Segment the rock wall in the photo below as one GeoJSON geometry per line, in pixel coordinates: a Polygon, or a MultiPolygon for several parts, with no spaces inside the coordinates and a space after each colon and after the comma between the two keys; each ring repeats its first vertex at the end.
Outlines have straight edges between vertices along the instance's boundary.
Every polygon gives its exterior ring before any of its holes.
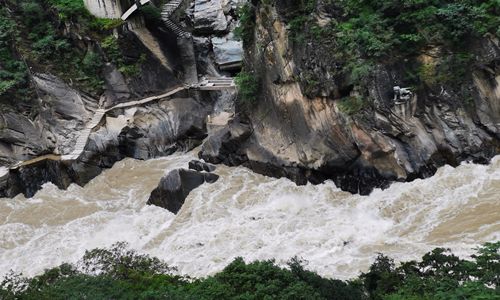
{"type": "Polygon", "coordinates": [[[500,111],[499,107],[500,49],[498,39],[491,37],[475,42],[472,52],[482,60],[473,71],[473,80],[467,83],[467,90],[471,91],[471,104],[464,101],[465,96],[449,85],[429,86],[418,90],[409,101],[395,105],[393,87],[399,85],[403,86],[401,79],[405,75],[404,61],[389,65],[380,64],[376,66],[373,80],[363,86],[348,86],[345,80],[331,77],[337,63],[327,54],[330,49],[319,40],[309,40],[299,43],[291,41],[285,20],[286,16],[280,13],[279,7],[268,6],[257,11],[254,43],[246,50],[247,69],[252,70],[259,81],[259,93],[256,102],[247,113],[252,125],[252,135],[244,142],[238,141],[239,147],[234,147],[234,140],[222,137],[222,142],[213,143],[221,137],[214,137],[202,151],[200,155],[208,160],[228,161],[220,156],[220,146],[215,151],[208,145],[232,145],[233,153],[228,154],[223,151],[225,157],[238,157],[241,163],[261,173],[273,176],[286,176],[301,184],[308,181],[319,182],[330,177],[340,187],[351,192],[367,194],[375,187],[386,187],[392,180],[405,181],[431,176],[440,165],[447,164],[455,165],[464,160],[486,163],[494,155],[500,153],[500,111]],[[362,99],[364,107],[354,113],[347,112],[342,107],[342,98],[362,99]],[[313,72],[320,82],[325,83],[313,90],[300,78],[313,72]]]}
{"type": "MultiPolygon", "coordinates": [[[[67,154],[71,152],[79,135],[98,107],[110,107],[120,103],[141,99],[154,95],[162,94],[179,86],[182,82],[183,75],[179,49],[177,48],[175,35],[166,32],[164,28],[130,28],[127,23],[109,33],[117,37],[118,53],[124,54],[121,63],[134,68],[133,72],[125,73],[108,58],[100,71],[104,80],[103,93],[91,94],[78,90],[78,86],[69,78],[59,78],[53,75],[42,73],[36,73],[36,68],[32,69],[32,82],[36,89],[36,93],[31,101],[22,103],[21,109],[0,107],[0,167],[8,166],[46,154],[67,154]]],[[[72,182],[83,185],[106,168],[111,167],[113,163],[127,156],[144,159],[170,154],[175,151],[189,149],[199,144],[205,135],[206,129],[205,120],[212,106],[211,100],[203,104],[190,98],[189,93],[175,95],[184,98],[160,105],[151,105],[143,109],[137,109],[134,113],[134,119],[139,125],[135,126],[131,119],[129,125],[117,126],[120,122],[109,119],[109,123],[103,122],[104,130],[92,135],[81,161],[75,162],[46,161],[5,174],[2,170],[0,182],[0,197],[6,196],[13,197],[19,192],[31,197],[45,182],[51,181],[63,189],[72,182]],[[37,180],[24,182],[33,175],[37,180]]],[[[80,49],[84,53],[90,49],[105,56],[104,51],[97,40],[68,30],[63,33],[68,35],[73,47],[80,49]]],[[[101,6],[110,4],[101,2],[101,6]]],[[[111,4],[118,5],[117,1],[111,4]]]]}

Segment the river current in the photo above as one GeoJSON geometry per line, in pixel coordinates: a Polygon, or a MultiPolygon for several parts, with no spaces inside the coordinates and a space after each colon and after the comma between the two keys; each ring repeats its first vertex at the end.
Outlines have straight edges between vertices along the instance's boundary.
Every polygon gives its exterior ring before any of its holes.
{"type": "Polygon", "coordinates": [[[15,199],[0,199],[0,276],[10,269],[30,276],[62,263],[79,261],[86,249],[109,246],[118,241],[127,241],[131,248],[156,256],[177,267],[180,273],[200,277],[218,272],[236,257],[240,256],[249,261],[275,258],[282,265],[295,255],[306,261],[306,267],[328,277],[351,278],[366,270],[379,251],[400,261],[418,258],[435,247],[449,247],[462,256],[470,254],[475,246],[487,241],[500,240],[500,155],[493,159],[490,165],[463,164],[456,168],[448,166],[439,169],[434,177],[409,183],[396,183],[386,190],[376,190],[369,196],[352,195],[341,191],[331,181],[318,185],[297,186],[287,179],[276,179],[258,175],[242,167],[232,168],[219,165],[216,171],[221,177],[215,184],[205,184],[191,193],[177,216],[159,207],[145,205],[150,193],[157,185],[161,177],[170,170],[187,166],[188,161],[195,158],[192,152],[148,161],[124,160],[94,179],[85,188],[73,185],[65,192],[48,183],[30,200],[18,195],[15,199]]]}

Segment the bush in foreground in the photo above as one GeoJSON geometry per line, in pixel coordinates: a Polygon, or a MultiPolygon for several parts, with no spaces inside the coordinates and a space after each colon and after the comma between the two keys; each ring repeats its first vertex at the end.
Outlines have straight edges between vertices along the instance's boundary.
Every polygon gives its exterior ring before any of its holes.
{"type": "Polygon", "coordinates": [[[86,253],[78,267],[67,264],[48,270],[44,274],[31,278],[26,278],[13,274],[6,277],[0,285],[0,299],[249,299],[385,299],[389,300],[412,299],[500,299],[500,242],[484,244],[470,260],[463,260],[444,249],[438,248],[425,255],[420,262],[414,261],[403,263],[398,268],[391,259],[380,254],[368,271],[355,280],[345,281],[325,278],[305,269],[298,259],[292,259],[286,268],[278,267],[274,261],[260,261],[246,264],[241,258],[237,258],[222,271],[210,277],[195,280],[173,274],[174,270],[158,259],[127,250],[125,243],[118,243],[107,249],[95,249],[86,253]]]}

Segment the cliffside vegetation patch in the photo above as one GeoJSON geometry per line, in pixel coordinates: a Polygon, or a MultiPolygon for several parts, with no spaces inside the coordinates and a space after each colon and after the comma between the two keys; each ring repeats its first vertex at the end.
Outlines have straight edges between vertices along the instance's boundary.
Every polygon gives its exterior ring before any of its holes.
{"type": "MultiPolygon", "coordinates": [[[[124,24],[121,20],[100,19],[93,16],[87,11],[82,0],[2,0],[0,11],[0,100],[3,104],[14,105],[20,101],[30,101],[34,95],[34,88],[29,79],[30,72],[52,73],[84,92],[94,95],[99,95],[102,91],[104,82],[101,70],[105,62],[114,60],[107,57],[99,44],[111,34],[110,30],[124,24]]],[[[134,68],[136,64],[117,66],[127,74],[136,73],[134,68]]]]}
{"type": "Polygon", "coordinates": [[[237,258],[222,271],[212,276],[200,279],[195,279],[172,274],[176,271],[160,260],[128,250],[125,244],[119,243],[108,249],[96,249],[86,252],[78,267],[70,264],[64,264],[59,267],[47,270],[41,275],[31,278],[27,278],[12,273],[5,278],[0,286],[0,299],[9,299],[215,299],[289,299],[384,300],[435,299],[462,299],[491,300],[500,298],[500,242],[484,244],[470,260],[464,260],[454,255],[445,249],[439,248],[423,256],[422,260],[406,262],[397,267],[393,260],[383,255],[379,255],[368,271],[357,278],[347,281],[326,278],[307,270],[299,259],[292,259],[286,268],[279,267],[273,260],[245,263],[242,258],[237,258]]]}
{"type": "Polygon", "coordinates": [[[243,41],[244,46],[248,46],[253,42],[255,23],[255,7],[250,3],[246,3],[238,9],[239,23],[237,27],[235,28],[234,33],[236,37],[243,41]]]}
{"type": "Polygon", "coordinates": [[[256,104],[259,90],[259,80],[258,75],[254,72],[246,71],[244,70],[238,74],[235,78],[235,82],[238,87],[238,103],[241,109],[248,110],[252,108],[252,106],[256,104]]]}
{"type": "MultiPolygon", "coordinates": [[[[281,22],[286,24],[291,48],[296,59],[298,77],[305,95],[311,98],[327,94],[336,99],[351,96],[342,94],[339,90],[344,90],[348,86],[368,86],[376,72],[381,70],[380,66],[397,69],[402,77],[398,78],[403,86],[410,86],[416,90],[444,85],[463,97],[465,103],[470,97],[466,82],[471,82],[472,69],[481,65],[481,57],[473,52],[484,38],[500,37],[500,2],[496,0],[426,0],[412,1],[390,0],[375,1],[367,0],[303,0],[297,1],[275,0],[253,1],[263,20],[269,7],[275,7],[281,22]],[[339,88],[335,93],[334,85],[339,88]]],[[[241,28],[253,28],[253,22],[246,22],[241,28]]]]}

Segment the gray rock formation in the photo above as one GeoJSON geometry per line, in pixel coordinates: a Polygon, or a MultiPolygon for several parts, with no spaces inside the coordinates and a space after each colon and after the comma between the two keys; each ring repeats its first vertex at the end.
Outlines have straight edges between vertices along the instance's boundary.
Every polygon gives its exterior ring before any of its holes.
{"type": "Polygon", "coordinates": [[[208,172],[212,172],[216,170],[216,166],[196,160],[193,160],[189,162],[189,169],[201,172],[203,171],[208,172]]]}
{"type": "Polygon", "coordinates": [[[216,164],[223,163],[230,166],[236,166],[242,164],[248,160],[243,146],[252,133],[250,126],[242,122],[238,119],[230,121],[228,125],[210,136],[203,144],[202,149],[199,154],[199,157],[208,162],[216,164]]]}
{"type": "Polygon", "coordinates": [[[119,19],[128,7],[134,1],[108,0],[84,0],[84,3],[89,12],[98,17],[102,18],[119,19]]]}
{"type": "Polygon", "coordinates": [[[15,170],[11,170],[9,175],[2,174],[0,181],[0,197],[13,197],[21,192],[27,197],[32,197],[41,187],[45,182],[52,182],[60,188],[65,189],[73,182],[82,186],[101,173],[103,169],[112,167],[115,162],[127,157],[132,157],[138,159],[147,159],[171,154],[176,151],[188,151],[201,144],[206,135],[206,127],[205,120],[210,106],[200,104],[192,98],[177,98],[138,108],[132,108],[122,112],[116,111],[116,117],[107,117],[105,122],[101,128],[91,134],[89,141],[83,153],[77,161],[44,161],[15,170]]]}
{"type": "Polygon", "coordinates": [[[218,66],[222,69],[240,68],[243,55],[243,46],[241,41],[237,41],[234,37],[232,33],[224,37],[214,37],[211,39],[215,56],[215,60],[218,66]]]}
{"type": "Polygon", "coordinates": [[[54,150],[56,141],[51,132],[45,130],[43,122],[39,118],[32,120],[23,115],[17,114],[13,112],[0,113],[0,164],[9,165],[13,163],[30,157],[52,152],[54,150]]]}
{"type": "MultiPolygon", "coordinates": [[[[339,187],[351,192],[367,194],[375,187],[385,187],[392,181],[407,181],[430,176],[443,164],[457,165],[461,161],[487,162],[494,155],[499,153],[500,145],[499,139],[500,95],[498,88],[500,49],[498,39],[491,37],[477,41],[472,50],[475,57],[480,57],[481,61],[473,72],[473,79],[460,89],[471,91],[470,105],[465,103],[463,93],[452,86],[444,84],[437,86],[428,85],[413,92],[411,99],[395,104],[393,86],[408,86],[400,80],[406,75],[405,62],[377,66],[372,80],[365,86],[350,86],[348,78],[338,78],[333,75],[339,63],[334,56],[325,55],[330,49],[319,40],[310,40],[306,43],[293,43],[288,37],[285,12],[289,11],[284,2],[276,7],[268,6],[271,11],[259,10],[267,16],[257,16],[258,37],[248,50],[246,59],[259,82],[259,96],[248,113],[252,126],[252,135],[244,141],[233,142],[229,127],[219,132],[205,142],[199,156],[209,162],[233,165],[238,162],[260,173],[275,176],[287,176],[302,185],[308,181],[318,182],[331,177],[339,187]],[[355,101],[360,97],[366,106],[352,113],[346,112],[341,101],[355,101]],[[312,85],[307,79],[307,74],[314,74],[318,84],[312,85]],[[261,45],[266,45],[264,52],[261,45]]],[[[417,58],[426,61],[440,59],[438,55],[417,58]]]]}
{"type": "Polygon", "coordinates": [[[177,169],[170,172],[166,176],[161,179],[157,188],[153,190],[147,203],[150,205],[155,205],[166,209],[175,214],[180,210],[190,192],[204,183],[213,183],[217,181],[219,177],[218,175],[210,173],[203,173],[195,171],[182,169],[177,169]]]}
{"type": "Polygon", "coordinates": [[[210,111],[210,106],[203,105],[191,98],[176,98],[169,101],[164,101],[145,108],[138,109],[134,116],[134,122],[123,129],[119,137],[122,152],[127,156],[139,159],[145,159],[167,155],[180,150],[187,151],[199,145],[206,136],[206,117],[210,111]]]}
{"type": "Polygon", "coordinates": [[[194,17],[194,27],[197,32],[224,32],[228,29],[228,24],[223,8],[221,0],[195,0],[194,17]]]}

